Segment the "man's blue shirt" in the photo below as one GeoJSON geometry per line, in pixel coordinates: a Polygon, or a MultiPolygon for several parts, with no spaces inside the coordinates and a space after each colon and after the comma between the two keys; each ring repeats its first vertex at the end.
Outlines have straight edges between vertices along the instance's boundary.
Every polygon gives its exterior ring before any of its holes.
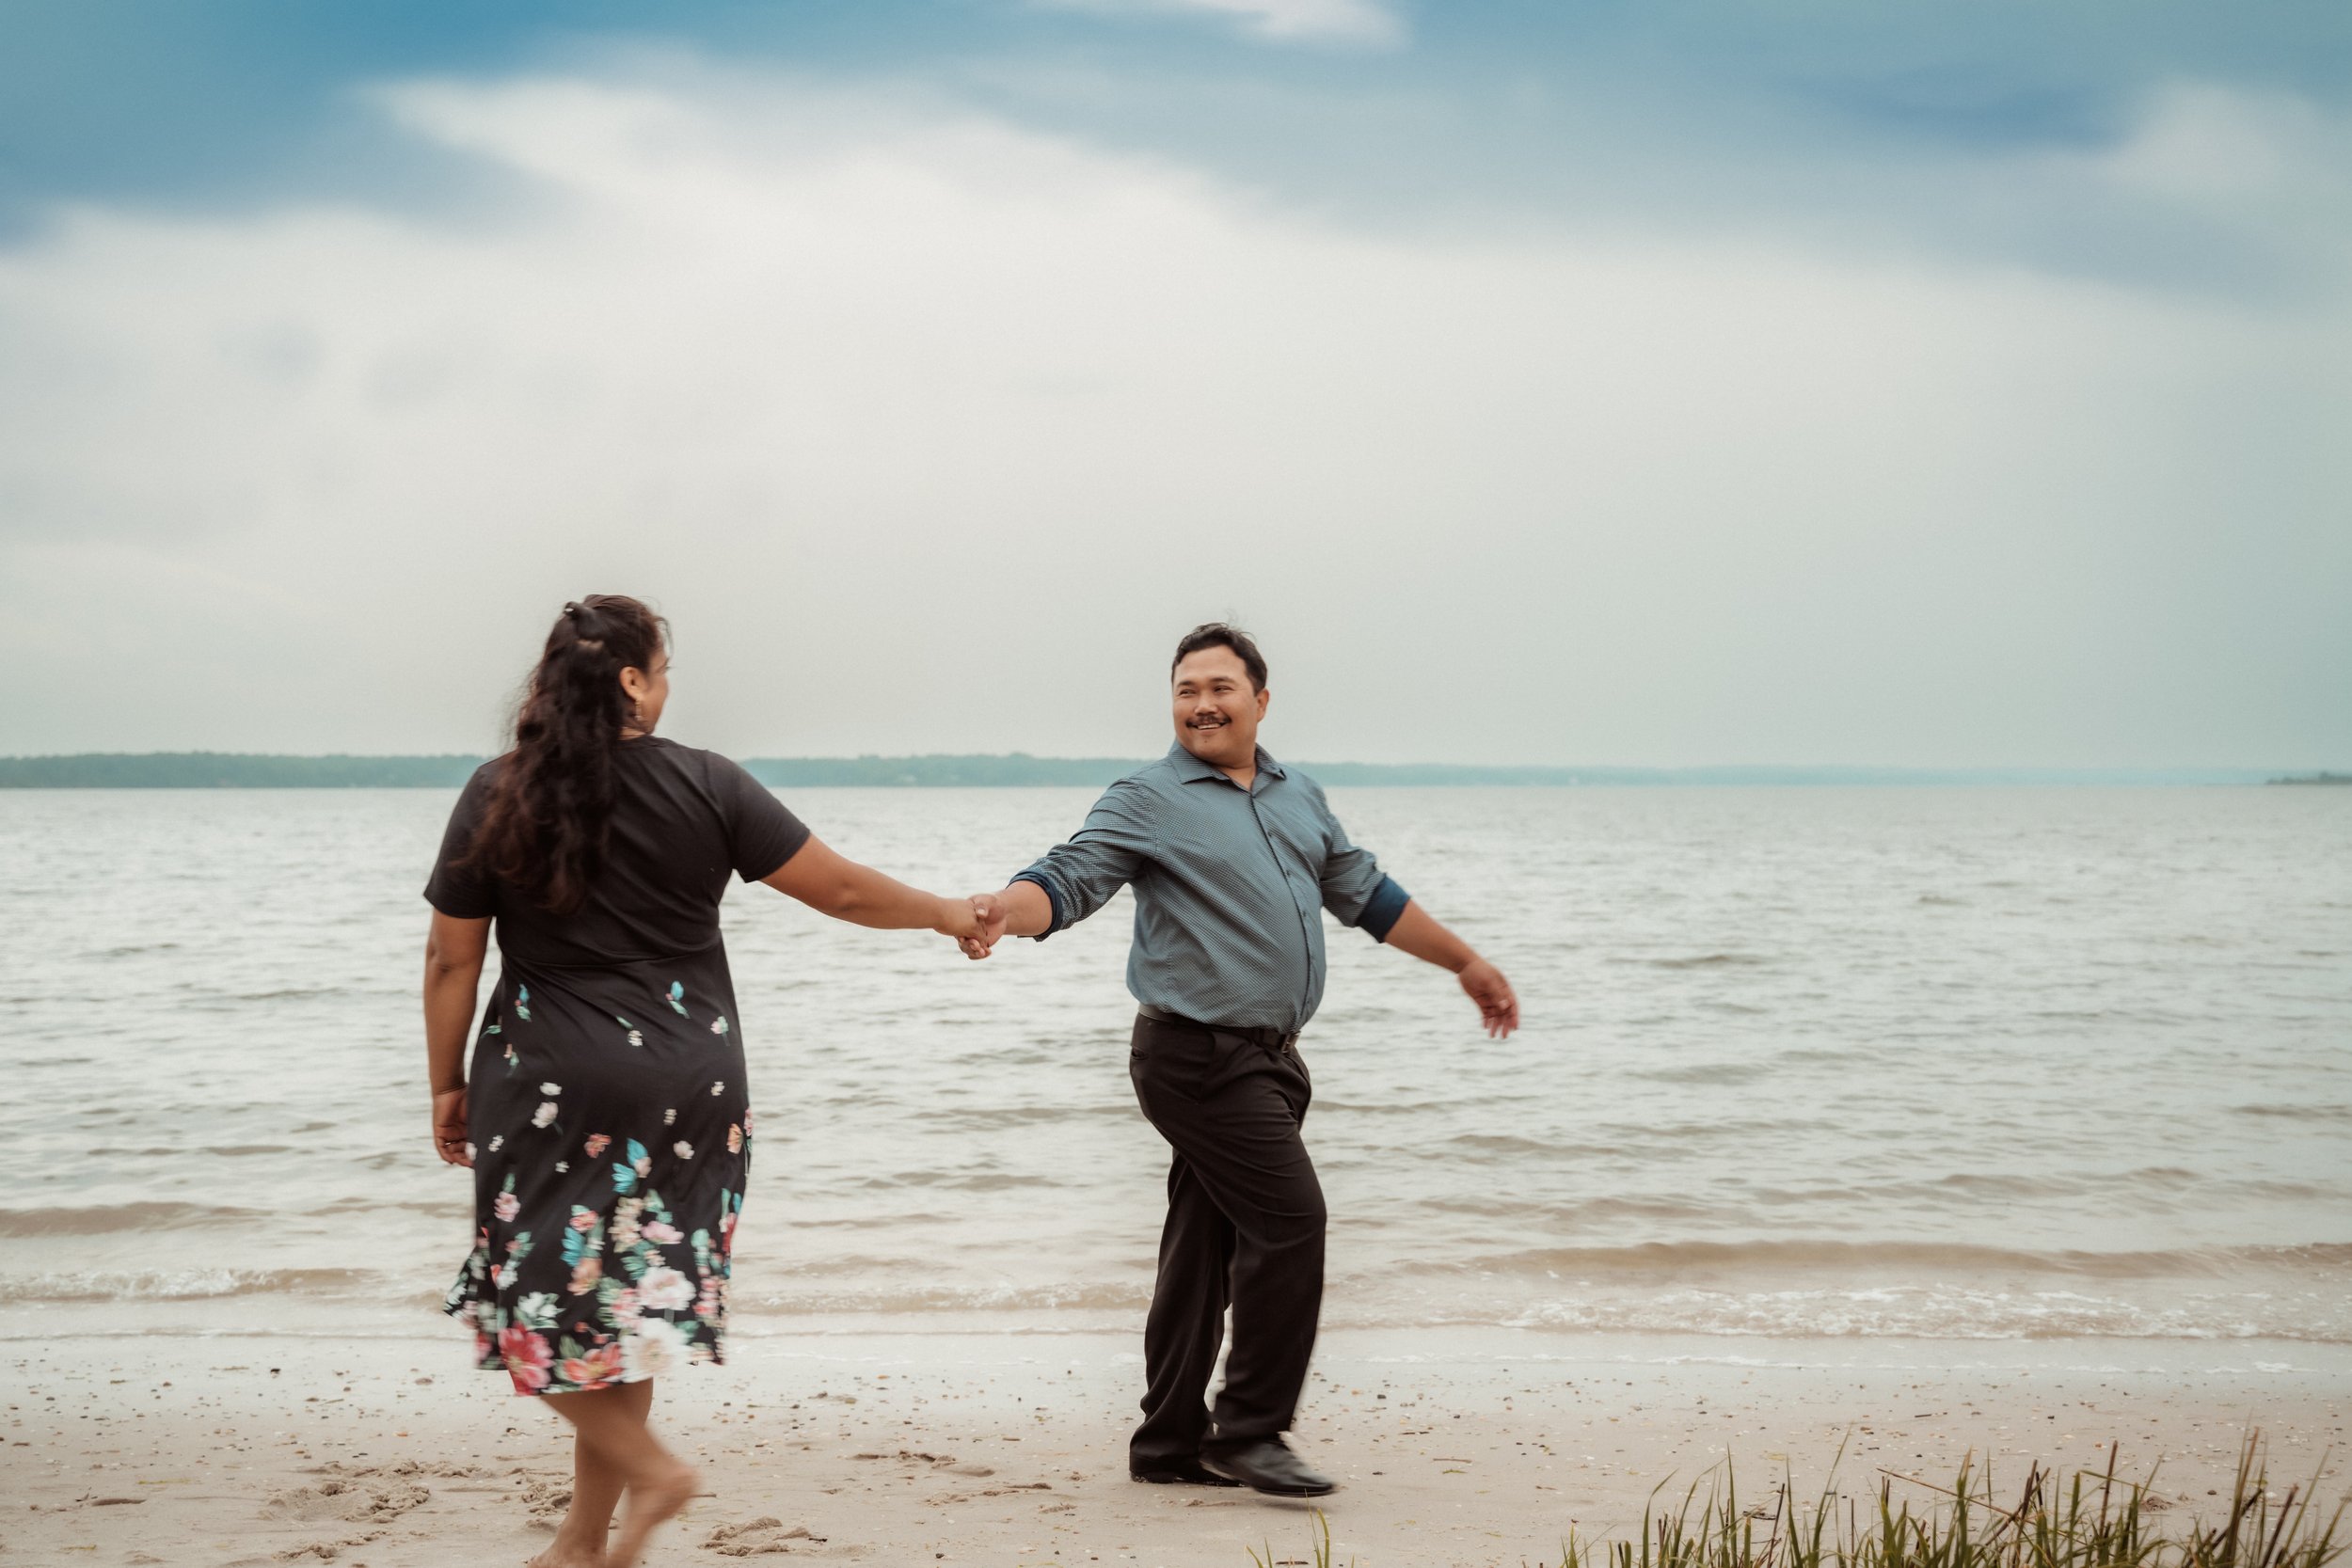
{"type": "Polygon", "coordinates": [[[1047,936],[1096,912],[1125,884],[1134,888],[1136,908],[1127,985],[1138,1002],[1204,1022],[1292,1031],[1302,1028],[1320,1006],[1327,968],[1321,909],[1383,941],[1408,901],[1406,891],[1381,872],[1373,854],[1350,843],[1317,784],[1258,751],[1256,779],[1248,790],[1178,744],[1165,756],[1109,786],[1078,832],[1014,878],[1039,884],[1053,905],[1047,936]]]}

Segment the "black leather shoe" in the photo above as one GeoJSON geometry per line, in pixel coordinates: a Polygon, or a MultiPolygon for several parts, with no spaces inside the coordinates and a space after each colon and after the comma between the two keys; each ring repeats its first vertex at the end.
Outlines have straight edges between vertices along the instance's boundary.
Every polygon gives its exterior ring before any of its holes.
{"type": "Polygon", "coordinates": [[[1156,1484],[1190,1484],[1216,1487],[1233,1487],[1244,1483],[1211,1471],[1196,1461],[1169,1461],[1155,1464],[1148,1467],[1131,1467],[1131,1479],[1136,1481],[1156,1484]]]}
{"type": "Polygon", "coordinates": [[[1337,1483],[1306,1465],[1277,1437],[1229,1447],[1203,1448],[1200,1464],[1214,1473],[1265,1495],[1301,1497],[1325,1496],[1337,1490],[1337,1483]]]}

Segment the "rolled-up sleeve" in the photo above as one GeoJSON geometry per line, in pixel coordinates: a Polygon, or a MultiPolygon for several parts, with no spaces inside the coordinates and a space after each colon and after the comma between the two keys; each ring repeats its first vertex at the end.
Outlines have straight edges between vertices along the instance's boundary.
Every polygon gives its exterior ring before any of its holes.
{"type": "Polygon", "coordinates": [[[1052,907],[1051,925],[1036,938],[1040,941],[1096,912],[1148,864],[1154,848],[1152,800],[1148,789],[1128,780],[1112,785],[1091,810],[1079,832],[1011,879],[1035,883],[1044,891],[1052,907]]]}
{"type": "Polygon", "coordinates": [[[1319,878],[1323,906],[1344,925],[1362,929],[1378,941],[1384,941],[1410,897],[1403,888],[1382,872],[1374,854],[1353,844],[1326,803],[1327,848],[1319,878]]]}
{"type": "Polygon", "coordinates": [[[1391,878],[1384,876],[1365,903],[1355,924],[1377,941],[1384,942],[1410,900],[1410,895],[1391,878]]]}

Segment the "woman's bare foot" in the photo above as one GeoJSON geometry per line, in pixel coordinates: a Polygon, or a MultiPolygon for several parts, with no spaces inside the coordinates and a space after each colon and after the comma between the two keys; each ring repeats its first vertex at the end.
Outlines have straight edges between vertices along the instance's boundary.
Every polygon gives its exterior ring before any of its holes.
{"type": "Polygon", "coordinates": [[[673,1467],[658,1481],[631,1485],[626,1495],[626,1507],[604,1568],[635,1568],[648,1538],[656,1528],[677,1514],[701,1490],[700,1475],[691,1466],[675,1461],[673,1467]]]}
{"type": "Polygon", "coordinates": [[[525,1568],[609,1568],[604,1556],[592,1548],[575,1547],[560,1540],[528,1561],[525,1568]]]}

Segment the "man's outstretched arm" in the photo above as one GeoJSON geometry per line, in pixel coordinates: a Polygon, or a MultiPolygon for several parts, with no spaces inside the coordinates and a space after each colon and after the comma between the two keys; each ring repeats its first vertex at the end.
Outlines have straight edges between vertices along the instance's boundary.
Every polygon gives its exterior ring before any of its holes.
{"type": "Polygon", "coordinates": [[[1054,847],[998,893],[974,895],[974,906],[983,923],[982,936],[961,942],[968,957],[980,958],[1004,935],[1041,938],[1094,913],[1143,869],[1154,844],[1149,791],[1130,781],[1120,781],[1104,793],[1073,838],[1054,847]]]}
{"type": "Polygon", "coordinates": [[[1408,901],[1382,940],[1389,945],[1454,973],[1463,989],[1480,1009],[1486,1031],[1493,1037],[1506,1037],[1519,1025],[1518,1006],[1515,995],[1503,974],[1430,914],[1415,900],[1408,901]]]}
{"type": "Polygon", "coordinates": [[[975,943],[967,940],[964,944],[968,953],[977,945],[981,951],[971,956],[983,956],[987,947],[1004,936],[1039,936],[1049,930],[1054,916],[1051,901],[1043,888],[1035,882],[1019,879],[993,895],[978,895],[981,917],[988,927],[985,943],[975,943]]]}

